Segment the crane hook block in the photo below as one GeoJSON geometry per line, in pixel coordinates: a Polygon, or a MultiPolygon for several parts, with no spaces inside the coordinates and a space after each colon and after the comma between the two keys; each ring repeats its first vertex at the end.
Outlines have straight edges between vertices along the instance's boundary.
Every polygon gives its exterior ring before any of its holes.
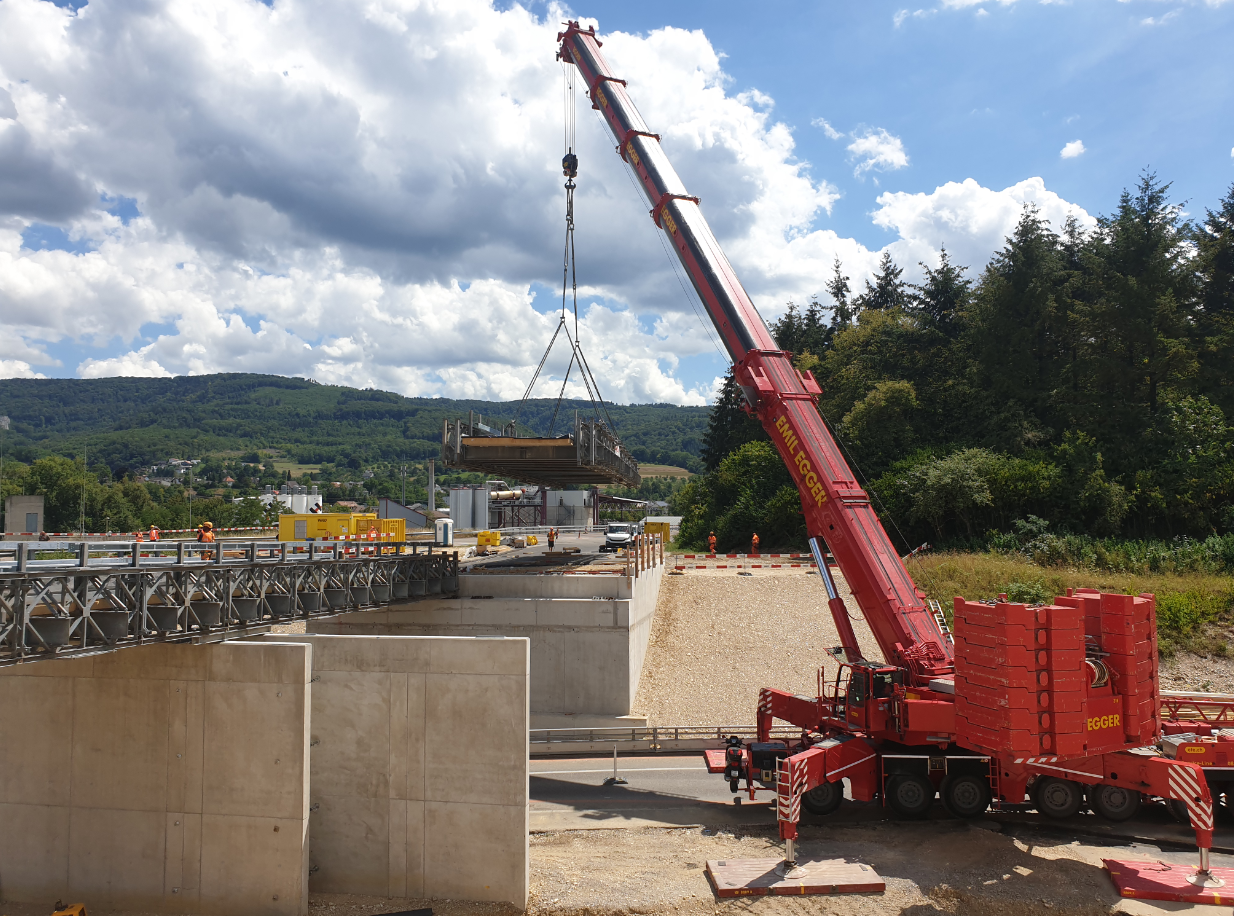
{"type": "Polygon", "coordinates": [[[577,155],[571,152],[566,154],[562,160],[563,174],[569,178],[575,178],[578,174],[578,159],[577,155]]]}

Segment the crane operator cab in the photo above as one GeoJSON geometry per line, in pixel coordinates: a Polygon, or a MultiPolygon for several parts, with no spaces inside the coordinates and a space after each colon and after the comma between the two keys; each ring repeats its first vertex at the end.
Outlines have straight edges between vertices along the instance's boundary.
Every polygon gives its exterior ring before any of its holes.
{"type": "Polygon", "coordinates": [[[886,728],[893,713],[892,704],[895,688],[904,684],[904,669],[879,665],[863,660],[851,663],[841,662],[837,672],[831,699],[832,719],[842,722],[848,730],[864,732],[879,731],[886,728]]]}

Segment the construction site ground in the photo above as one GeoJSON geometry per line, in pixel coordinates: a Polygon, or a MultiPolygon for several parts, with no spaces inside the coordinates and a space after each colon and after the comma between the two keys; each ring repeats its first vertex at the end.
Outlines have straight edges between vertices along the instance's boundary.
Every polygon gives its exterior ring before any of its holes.
{"type": "MultiPolygon", "coordinates": [[[[661,755],[619,760],[624,786],[605,786],[611,759],[534,759],[531,764],[530,913],[545,916],[600,916],[604,914],[830,914],[920,916],[939,914],[1018,916],[1094,916],[1098,914],[1231,913],[1231,909],[1120,899],[1100,862],[1104,857],[1191,864],[1195,859],[1191,830],[1173,821],[1162,806],[1150,807],[1126,825],[1110,825],[1087,813],[1059,823],[1030,812],[990,813],[974,821],[952,820],[938,804],[927,821],[900,822],[877,804],[848,804],[825,820],[803,813],[799,854],[804,858],[843,858],[871,865],[886,881],[886,892],[870,896],[716,899],[703,870],[708,860],[780,856],[782,852],[768,793],[755,802],[735,802],[720,777],[707,775],[700,755],[661,755]]],[[[766,685],[812,694],[825,649],[837,642],[817,575],[803,569],[729,569],[694,570],[665,577],[635,709],[660,725],[750,725],[753,721],[759,687],[766,685]]],[[[503,904],[312,894],[309,916],[368,916],[428,909],[439,916],[511,916],[518,910],[503,904]]],[[[1234,830],[1222,823],[1217,831],[1213,865],[1234,867],[1234,830]]],[[[859,639],[872,653],[875,644],[841,577],[838,583],[850,607],[859,639]]],[[[2,904],[0,916],[49,916],[49,905],[2,904]]],[[[90,916],[135,916],[92,906],[90,916]]],[[[1212,677],[1201,659],[1189,661],[1198,676],[1212,677]]]]}

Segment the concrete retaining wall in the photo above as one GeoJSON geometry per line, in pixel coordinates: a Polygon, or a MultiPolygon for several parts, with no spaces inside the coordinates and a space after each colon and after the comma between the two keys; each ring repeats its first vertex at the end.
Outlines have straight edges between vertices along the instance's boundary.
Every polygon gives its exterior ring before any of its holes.
{"type": "Polygon", "coordinates": [[[528,890],[528,640],[522,639],[418,638],[348,636],[270,637],[300,641],[313,646],[311,830],[312,890],[393,897],[421,897],[510,902],[525,908],[528,890]]]}
{"type": "Polygon", "coordinates": [[[664,567],[642,571],[638,579],[610,576],[461,575],[459,597],[412,602],[308,623],[313,633],[344,634],[443,636],[498,635],[530,639],[530,713],[535,724],[557,717],[618,717],[628,715],[636,694],[664,567]]]}
{"type": "Polygon", "coordinates": [[[86,658],[46,661],[0,670],[0,899],[16,901],[86,900],[91,906],[144,911],[292,916],[307,913],[309,646],[267,642],[208,645],[154,645],[86,658]]]}

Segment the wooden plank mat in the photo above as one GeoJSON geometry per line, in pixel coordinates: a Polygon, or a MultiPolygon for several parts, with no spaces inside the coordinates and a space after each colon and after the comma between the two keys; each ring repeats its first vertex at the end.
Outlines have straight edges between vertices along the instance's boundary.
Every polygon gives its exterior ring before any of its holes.
{"type": "Polygon", "coordinates": [[[882,893],[885,889],[885,881],[869,866],[840,859],[798,861],[798,866],[805,871],[802,877],[783,879],[775,871],[781,860],[770,858],[747,859],[709,860],[705,870],[717,896],[721,898],[774,895],[826,895],[872,893],[882,893]]]}

